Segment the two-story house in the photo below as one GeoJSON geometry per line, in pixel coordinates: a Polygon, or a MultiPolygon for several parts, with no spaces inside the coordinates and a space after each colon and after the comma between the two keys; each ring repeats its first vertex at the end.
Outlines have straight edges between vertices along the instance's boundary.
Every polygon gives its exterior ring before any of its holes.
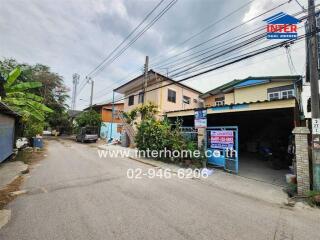
{"type": "MultiPolygon", "coordinates": [[[[294,127],[303,124],[303,115],[301,111],[302,76],[267,76],[265,77],[250,77],[240,80],[234,80],[209,91],[199,96],[204,100],[205,109],[207,114],[207,127],[206,132],[208,137],[210,134],[210,129],[214,128],[233,127],[238,130],[238,142],[240,170],[240,174],[247,169],[250,176],[256,175],[257,172],[262,173],[261,178],[266,177],[263,173],[268,173],[264,168],[254,171],[248,170],[246,166],[250,167],[255,166],[266,165],[267,169],[278,168],[286,169],[293,163],[287,160],[287,151],[294,127]],[[268,163],[259,160],[260,158],[261,149],[268,149],[275,152],[274,156],[282,156],[275,162],[271,163],[268,168],[268,163]]],[[[167,117],[173,120],[178,117],[183,118],[186,125],[190,126],[194,120],[195,110],[167,111],[167,117]]],[[[276,181],[282,181],[284,173],[280,171],[269,173],[276,181]]],[[[206,139],[208,148],[210,148],[210,138],[206,139]]]]}
{"type": "Polygon", "coordinates": [[[194,89],[183,84],[177,82],[152,70],[149,70],[147,79],[146,88],[145,85],[145,78],[144,74],[141,75],[113,90],[118,93],[123,94],[125,98],[124,103],[124,111],[127,112],[135,108],[140,104],[150,102],[158,106],[159,116],[162,116],[165,112],[178,110],[189,109],[197,108],[202,100],[199,99],[200,92],[194,89]]]}

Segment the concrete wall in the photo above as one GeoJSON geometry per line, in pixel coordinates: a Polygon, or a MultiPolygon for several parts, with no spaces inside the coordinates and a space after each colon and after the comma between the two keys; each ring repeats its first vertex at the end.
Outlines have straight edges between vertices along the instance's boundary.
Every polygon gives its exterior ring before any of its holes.
{"type": "MultiPolygon", "coordinates": [[[[169,85],[171,86],[164,87],[160,89],[159,88],[160,99],[159,104],[160,102],[160,108],[162,113],[172,111],[178,110],[191,109],[199,107],[199,93],[195,91],[192,91],[189,89],[179,85],[169,85]],[[175,91],[176,93],[176,102],[174,103],[168,101],[168,91],[169,89],[175,91]],[[183,103],[183,96],[186,96],[190,98],[190,104],[187,104],[183,103]]],[[[161,84],[165,85],[171,82],[167,81],[166,81],[161,84]]]]}

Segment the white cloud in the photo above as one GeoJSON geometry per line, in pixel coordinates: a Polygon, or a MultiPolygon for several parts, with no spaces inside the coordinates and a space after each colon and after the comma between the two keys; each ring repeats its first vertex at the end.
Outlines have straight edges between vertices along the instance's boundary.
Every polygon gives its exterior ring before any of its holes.
{"type": "MultiPolygon", "coordinates": [[[[71,88],[72,84],[72,74],[76,72],[83,77],[105,58],[144,17],[158,2],[158,0],[151,1],[147,0],[132,1],[118,0],[58,0],[54,1],[46,0],[18,0],[12,1],[0,0],[0,57],[14,58],[20,61],[32,64],[41,63],[48,65],[56,72],[63,76],[67,85],[71,88]]],[[[203,0],[201,4],[195,0],[180,1],[171,9],[148,31],[116,61],[95,77],[95,93],[97,93],[95,101],[103,101],[110,97],[110,90],[127,77],[140,74],[145,55],[149,55],[152,64],[155,60],[157,55],[167,56],[168,50],[171,49],[171,56],[211,37],[223,32],[245,20],[278,4],[279,1],[256,0],[247,8],[230,17],[225,21],[213,27],[208,31],[182,46],[176,45],[195,33],[244,4],[244,1],[203,0]]],[[[266,61],[261,64],[247,64],[261,60],[265,56],[261,56],[249,61],[208,74],[188,82],[192,86],[205,91],[234,78],[242,78],[251,75],[265,75],[290,74],[285,57],[278,57],[270,61],[266,61]]],[[[238,29],[203,46],[204,47],[221,42],[254,28],[256,25],[249,25],[244,28],[238,29]]],[[[292,51],[294,61],[298,70],[302,69],[305,60],[303,51],[296,53],[292,51]]],[[[278,10],[290,13],[299,10],[299,6],[293,2],[278,10]]],[[[79,98],[89,99],[90,88],[86,87],[79,98]]],[[[78,102],[79,107],[87,106],[87,102],[78,102]]],[[[260,18],[256,23],[263,24],[260,18]]],[[[305,4],[305,0],[301,3],[305,4]]]]}

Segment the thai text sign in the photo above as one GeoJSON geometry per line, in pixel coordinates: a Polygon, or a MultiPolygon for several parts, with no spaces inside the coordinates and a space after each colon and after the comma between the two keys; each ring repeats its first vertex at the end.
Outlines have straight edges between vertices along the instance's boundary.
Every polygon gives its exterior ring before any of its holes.
{"type": "Polygon", "coordinates": [[[226,148],[232,149],[234,145],[234,132],[230,130],[213,130],[215,131],[210,131],[210,142],[211,148],[227,149],[226,148]]]}

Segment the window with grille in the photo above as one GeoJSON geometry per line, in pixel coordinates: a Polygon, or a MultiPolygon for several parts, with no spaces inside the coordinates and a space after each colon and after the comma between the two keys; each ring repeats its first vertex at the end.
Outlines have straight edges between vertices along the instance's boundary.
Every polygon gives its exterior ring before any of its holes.
{"type": "Polygon", "coordinates": [[[280,93],[278,92],[272,92],[274,93],[269,93],[268,95],[268,99],[271,100],[281,99],[280,98],[280,93]]]}
{"type": "Polygon", "coordinates": [[[138,103],[143,103],[144,101],[144,93],[142,92],[140,92],[138,98],[138,103]]]}
{"type": "Polygon", "coordinates": [[[220,98],[215,98],[215,106],[223,106],[225,103],[225,98],[223,97],[218,97],[220,98]]]}
{"type": "Polygon", "coordinates": [[[291,98],[294,96],[293,90],[285,90],[287,91],[283,91],[281,92],[282,96],[282,99],[286,99],[291,98]]]}
{"type": "Polygon", "coordinates": [[[190,104],[191,98],[186,96],[183,96],[183,103],[188,104],[190,104]]]}
{"type": "Polygon", "coordinates": [[[128,104],[130,106],[134,105],[134,95],[130,96],[129,95],[128,104]]]}
{"type": "Polygon", "coordinates": [[[176,103],[176,92],[172,90],[168,89],[168,101],[171,102],[176,103]]]}

